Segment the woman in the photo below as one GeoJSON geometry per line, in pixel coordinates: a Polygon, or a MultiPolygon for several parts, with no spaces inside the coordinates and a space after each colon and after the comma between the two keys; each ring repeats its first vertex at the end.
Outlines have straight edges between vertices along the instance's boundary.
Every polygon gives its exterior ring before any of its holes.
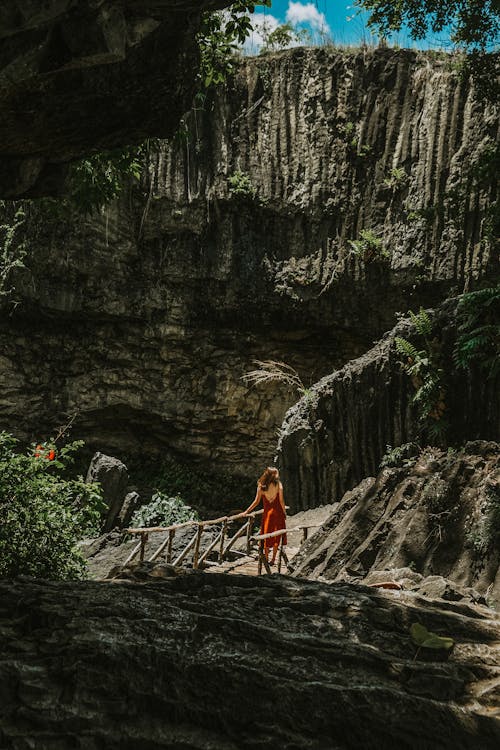
{"type": "MultiPolygon", "coordinates": [[[[245,513],[249,513],[258,506],[262,499],[263,505],[263,513],[260,534],[266,534],[286,528],[286,513],[283,492],[283,486],[279,479],[279,471],[274,467],[267,467],[258,481],[256,497],[245,513]]],[[[273,548],[271,563],[273,566],[280,543],[283,539],[283,545],[287,543],[286,533],[280,536],[268,538],[264,540],[264,548],[267,560],[269,553],[269,549],[273,548]]]]}

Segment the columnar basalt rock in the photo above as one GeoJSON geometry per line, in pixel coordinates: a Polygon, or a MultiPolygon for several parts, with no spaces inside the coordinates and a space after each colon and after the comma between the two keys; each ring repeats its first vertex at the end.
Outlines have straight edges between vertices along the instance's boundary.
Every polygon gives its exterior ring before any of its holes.
{"type": "Polygon", "coordinates": [[[450,452],[428,447],[410,457],[403,457],[346,493],[328,520],[308,541],[293,560],[295,575],[330,580],[373,580],[374,571],[386,571],[385,580],[392,579],[391,570],[411,566],[419,579],[423,576],[442,576],[462,586],[474,587],[495,608],[500,604],[500,553],[498,546],[500,527],[500,445],[493,442],[476,441],[465,444],[463,450],[450,452]]]}
{"type": "MultiPolygon", "coordinates": [[[[43,216],[31,217],[30,257],[16,280],[15,310],[0,323],[2,353],[0,409],[6,424],[25,437],[50,428],[63,414],[79,412],[74,428],[96,448],[119,455],[121,451],[169,449],[233,473],[256,474],[275,452],[276,432],[297,395],[282,388],[249,389],[240,378],[257,358],[282,360],[297,368],[306,386],[363,353],[394,323],[394,312],[434,304],[452,290],[485,281],[495,268],[487,232],[489,211],[496,197],[493,182],[478,182],[470,170],[484,163],[499,129],[494,110],[475,99],[471,86],[452,71],[449,60],[407,50],[343,51],[324,49],[297,49],[262,58],[243,60],[232,81],[187,115],[174,142],[150,153],[141,184],[101,215],[55,224],[43,216]]],[[[400,398],[403,380],[390,397],[400,398]]],[[[390,420],[388,401],[381,416],[390,420]]]]}
{"type": "Polygon", "coordinates": [[[0,745],[7,750],[33,746],[40,750],[69,747],[77,742],[88,747],[125,748],[180,748],[230,750],[285,748],[299,750],[335,750],[374,749],[497,750],[500,739],[498,708],[498,651],[500,620],[491,610],[459,603],[429,601],[415,595],[383,593],[365,587],[292,580],[279,576],[257,578],[193,573],[150,584],[0,582],[0,745]],[[411,641],[410,626],[419,621],[430,631],[453,638],[456,643],[448,660],[418,651],[411,641]]]}
{"type": "MultiPolygon", "coordinates": [[[[410,320],[402,320],[368,352],[314,385],[310,392],[288,411],[282,426],[278,450],[278,461],[288,492],[288,500],[294,511],[340,501],[345,493],[365,478],[377,475],[381,459],[390,446],[395,447],[413,441],[428,440],[419,421],[419,412],[412,400],[415,390],[408,375],[404,371],[394,343],[397,336],[416,340],[416,332],[410,320]]],[[[500,405],[498,397],[499,376],[487,378],[482,370],[460,371],[452,366],[452,353],[457,334],[456,313],[456,300],[450,300],[432,314],[435,334],[446,366],[443,383],[447,385],[445,417],[449,423],[448,438],[455,446],[474,438],[497,440],[500,433],[500,405]]]]}

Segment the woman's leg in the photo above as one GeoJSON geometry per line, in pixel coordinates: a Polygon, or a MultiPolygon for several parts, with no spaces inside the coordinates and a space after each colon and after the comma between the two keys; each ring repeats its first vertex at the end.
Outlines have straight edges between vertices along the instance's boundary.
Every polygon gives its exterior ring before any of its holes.
{"type": "Polygon", "coordinates": [[[275,562],[275,561],[279,545],[279,540],[274,543],[273,544],[273,550],[271,564],[272,566],[275,562]]]}

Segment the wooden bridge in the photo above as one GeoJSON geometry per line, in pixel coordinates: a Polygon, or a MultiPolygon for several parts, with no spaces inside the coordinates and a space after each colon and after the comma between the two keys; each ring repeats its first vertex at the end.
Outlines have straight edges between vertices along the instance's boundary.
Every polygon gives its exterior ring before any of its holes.
{"type": "Polygon", "coordinates": [[[150,537],[162,533],[168,534],[147,558],[148,563],[164,558],[167,563],[177,566],[191,557],[193,569],[219,568],[223,566],[238,539],[245,538],[245,552],[238,550],[233,553],[243,557],[242,564],[253,557],[258,563],[257,575],[261,575],[263,567],[270,574],[271,569],[264,550],[265,539],[280,537],[277,570],[281,573],[282,562],[287,566],[289,562],[283,541],[283,535],[301,531],[301,543],[307,539],[309,529],[316,525],[303,525],[292,528],[286,528],[267,534],[254,534],[253,531],[256,520],[264,511],[260,510],[249,514],[243,513],[201,521],[193,520],[165,527],[129,528],[127,532],[140,538],[138,542],[122,566],[128,565],[137,558],[142,562],[145,558],[146,546],[150,537]],[[173,552],[174,541],[177,531],[192,528],[193,533],[181,551],[174,557],[173,552]],[[220,531],[204,550],[201,545],[203,532],[211,526],[221,526],[220,531]],[[243,522],[235,531],[234,527],[239,522],[243,522]]]}

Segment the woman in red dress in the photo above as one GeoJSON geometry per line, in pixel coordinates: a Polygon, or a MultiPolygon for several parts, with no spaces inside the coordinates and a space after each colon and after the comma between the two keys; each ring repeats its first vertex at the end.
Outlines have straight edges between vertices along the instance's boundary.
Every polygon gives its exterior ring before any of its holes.
{"type": "MultiPolygon", "coordinates": [[[[274,467],[267,467],[258,481],[256,497],[245,513],[249,513],[263,501],[263,513],[260,534],[266,534],[286,528],[286,514],[283,490],[283,486],[279,478],[279,471],[274,467]]],[[[280,542],[283,538],[283,544],[287,543],[286,533],[275,537],[264,540],[264,548],[267,559],[268,557],[270,548],[272,548],[272,558],[270,564],[273,565],[275,561],[280,542]]]]}

